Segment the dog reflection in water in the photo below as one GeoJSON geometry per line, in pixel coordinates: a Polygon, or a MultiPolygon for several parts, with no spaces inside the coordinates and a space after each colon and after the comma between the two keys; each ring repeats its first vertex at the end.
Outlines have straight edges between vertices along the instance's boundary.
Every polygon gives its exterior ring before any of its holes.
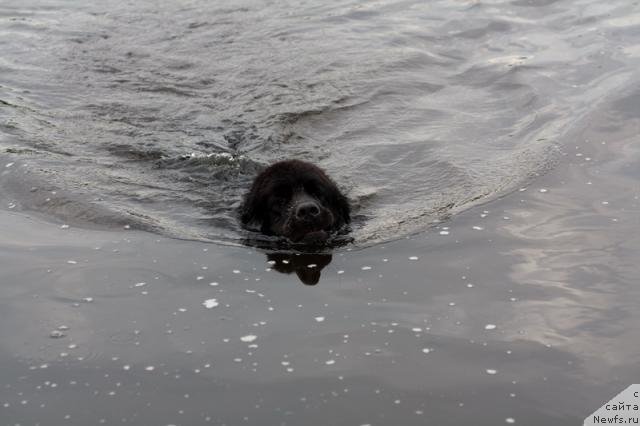
{"type": "Polygon", "coordinates": [[[332,254],[317,254],[295,253],[269,253],[267,257],[272,269],[285,274],[295,273],[302,283],[306,285],[315,285],[319,282],[321,275],[321,270],[331,262],[332,258],[332,254]]]}

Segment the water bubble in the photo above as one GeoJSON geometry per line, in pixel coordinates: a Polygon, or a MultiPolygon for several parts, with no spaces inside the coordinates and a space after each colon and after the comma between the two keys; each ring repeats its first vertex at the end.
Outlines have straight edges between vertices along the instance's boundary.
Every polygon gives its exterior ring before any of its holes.
{"type": "Polygon", "coordinates": [[[218,299],[208,299],[203,302],[203,305],[208,309],[210,309],[218,306],[219,304],[217,300],[218,299]]]}
{"type": "Polygon", "coordinates": [[[66,336],[67,335],[63,332],[59,330],[54,330],[48,335],[52,338],[62,338],[66,336]]]}

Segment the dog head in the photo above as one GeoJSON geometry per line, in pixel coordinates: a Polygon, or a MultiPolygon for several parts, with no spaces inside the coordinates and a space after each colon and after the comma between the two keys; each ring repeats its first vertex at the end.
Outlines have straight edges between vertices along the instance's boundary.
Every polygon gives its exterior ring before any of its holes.
{"type": "Polygon", "coordinates": [[[258,229],[265,235],[283,236],[292,242],[308,245],[320,245],[326,243],[331,234],[350,222],[350,211],[348,201],[325,172],[313,164],[297,160],[286,160],[271,165],[256,177],[240,208],[241,221],[244,226],[258,229]]]}

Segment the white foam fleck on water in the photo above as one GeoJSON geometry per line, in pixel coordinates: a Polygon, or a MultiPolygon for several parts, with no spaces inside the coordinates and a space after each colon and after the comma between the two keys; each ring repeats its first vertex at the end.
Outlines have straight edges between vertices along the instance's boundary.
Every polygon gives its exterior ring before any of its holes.
{"type": "Polygon", "coordinates": [[[337,274],[342,274],[346,271],[342,270],[339,270],[338,269],[337,274]]]}
{"type": "Polygon", "coordinates": [[[135,287],[141,287],[146,285],[148,283],[144,282],[137,282],[139,283],[135,283],[134,286],[135,287]]]}
{"type": "Polygon", "coordinates": [[[413,261],[418,260],[419,260],[419,257],[417,256],[411,256],[407,259],[411,260],[415,260],[413,261]]]}
{"type": "Polygon", "coordinates": [[[331,365],[335,364],[335,360],[331,359],[329,360],[328,360],[324,363],[327,365],[331,365]]]}
{"type": "Polygon", "coordinates": [[[67,263],[70,264],[77,264],[77,261],[73,260],[67,260],[67,263]]]}
{"type": "Polygon", "coordinates": [[[217,300],[218,299],[208,299],[203,302],[203,305],[208,309],[210,309],[218,306],[219,304],[217,300]]]}
{"type": "Polygon", "coordinates": [[[64,224],[59,227],[62,229],[68,229],[69,227],[69,225],[65,224],[64,224]]]}
{"type": "Polygon", "coordinates": [[[245,335],[247,336],[243,336],[239,339],[243,342],[249,343],[254,341],[257,337],[256,335],[245,335]]]}
{"type": "Polygon", "coordinates": [[[442,235],[449,235],[449,231],[443,230],[444,231],[440,231],[439,234],[442,235]]]}
{"type": "Polygon", "coordinates": [[[315,320],[315,321],[319,322],[323,322],[325,319],[326,318],[322,316],[319,316],[314,318],[315,320]]]}
{"type": "Polygon", "coordinates": [[[485,330],[492,330],[496,329],[497,326],[494,324],[488,324],[486,325],[485,326],[485,330]]]}
{"type": "Polygon", "coordinates": [[[515,419],[510,417],[508,418],[507,419],[506,417],[505,422],[511,424],[515,423],[515,419]]]}
{"type": "Polygon", "coordinates": [[[433,350],[430,348],[423,348],[422,351],[423,353],[428,354],[433,350]]]}
{"type": "Polygon", "coordinates": [[[497,374],[497,370],[495,369],[486,369],[486,373],[490,375],[494,375],[497,374]]]}
{"type": "Polygon", "coordinates": [[[146,366],[145,369],[147,371],[151,371],[155,370],[155,367],[150,365],[151,366],[146,366]]]}
{"type": "Polygon", "coordinates": [[[364,266],[360,269],[365,270],[370,270],[373,268],[370,266],[364,266]]]}
{"type": "Polygon", "coordinates": [[[484,228],[479,226],[473,226],[472,229],[477,230],[484,230],[484,228]]]}
{"type": "Polygon", "coordinates": [[[543,188],[539,189],[540,194],[541,193],[545,193],[549,191],[548,190],[544,188],[543,188]]]}
{"type": "Polygon", "coordinates": [[[211,286],[217,286],[220,284],[217,282],[212,282],[208,284],[211,286]]]}
{"type": "Polygon", "coordinates": [[[412,331],[416,332],[417,333],[421,332],[422,330],[422,329],[418,327],[414,327],[413,329],[412,327],[412,331]]]}

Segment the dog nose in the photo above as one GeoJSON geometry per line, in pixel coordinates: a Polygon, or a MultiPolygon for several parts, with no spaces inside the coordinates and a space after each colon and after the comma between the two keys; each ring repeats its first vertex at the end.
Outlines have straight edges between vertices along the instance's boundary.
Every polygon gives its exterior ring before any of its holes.
{"type": "Polygon", "coordinates": [[[320,210],[317,204],[313,202],[305,202],[298,205],[296,209],[296,217],[301,220],[311,220],[320,214],[320,210]]]}

